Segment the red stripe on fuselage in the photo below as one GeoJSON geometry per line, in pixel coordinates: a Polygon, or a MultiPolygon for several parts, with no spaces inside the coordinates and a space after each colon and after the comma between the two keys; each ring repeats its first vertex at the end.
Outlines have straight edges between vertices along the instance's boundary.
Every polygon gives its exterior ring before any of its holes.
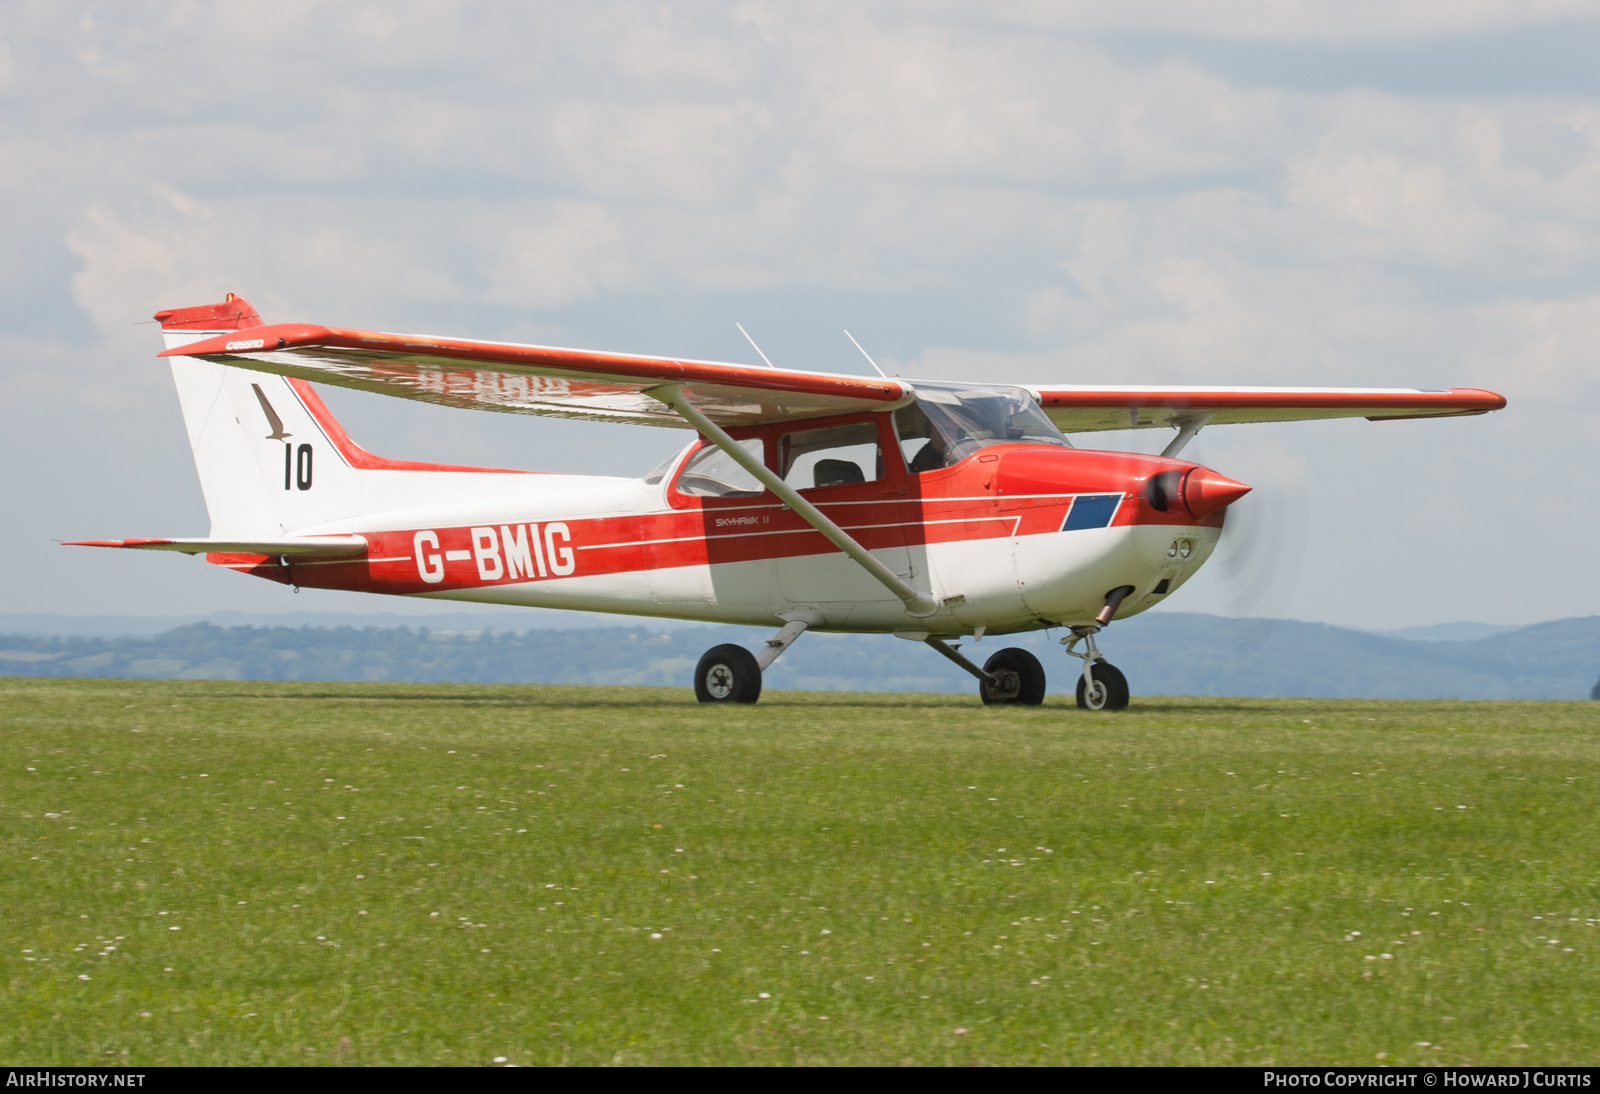
{"type": "MultiPolygon", "coordinates": [[[[207,556],[216,563],[303,586],[401,594],[455,591],[573,576],[601,576],[682,567],[784,559],[835,553],[837,549],[802,518],[768,495],[735,499],[673,497],[675,507],[645,514],[467,526],[359,532],[370,542],[367,557],[288,564],[258,556],[207,556]],[[506,535],[528,542],[529,571],[513,570],[506,548],[506,535]]],[[[970,458],[948,469],[879,482],[806,491],[821,510],[870,550],[1058,533],[1075,495],[1119,493],[1125,498],[1110,526],[1220,524],[1221,514],[1200,521],[1182,512],[1156,512],[1140,494],[1127,491],[1129,470],[1149,474],[1150,457],[1131,464],[1119,454],[1061,450],[1064,464],[1083,465],[1071,492],[1001,493],[996,461],[970,458]]],[[[1159,461],[1157,470],[1176,465],[1173,461],[1159,461]]]]}

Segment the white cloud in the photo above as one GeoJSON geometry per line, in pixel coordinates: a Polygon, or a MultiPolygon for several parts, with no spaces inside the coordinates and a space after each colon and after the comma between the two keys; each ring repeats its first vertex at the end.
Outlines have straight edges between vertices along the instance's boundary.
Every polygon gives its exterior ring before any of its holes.
{"type": "MultiPolygon", "coordinates": [[[[1361,0],[1332,4],[1314,0],[1227,0],[1219,3],[1195,4],[1180,0],[1158,0],[1137,4],[1118,3],[1114,0],[1000,0],[987,6],[991,18],[1031,26],[1074,31],[1111,31],[1146,30],[1255,38],[1347,42],[1410,36],[1460,34],[1593,15],[1593,7],[1585,0],[1361,0]]],[[[946,10],[962,10],[966,5],[950,4],[946,10]]]]}
{"type": "Polygon", "coordinates": [[[760,147],[773,126],[767,108],[747,100],[711,104],[691,103],[621,104],[581,100],[558,104],[549,114],[549,144],[565,166],[569,184],[587,193],[693,207],[718,207],[739,196],[753,170],[759,167],[760,147]]]}
{"type": "Polygon", "coordinates": [[[589,297],[602,288],[627,284],[630,270],[619,242],[619,228],[604,208],[594,203],[557,202],[541,217],[542,223],[523,223],[508,231],[498,224],[489,226],[495,233],[488,272],[488,300],[531,308],[554,307],[589,297]]]}

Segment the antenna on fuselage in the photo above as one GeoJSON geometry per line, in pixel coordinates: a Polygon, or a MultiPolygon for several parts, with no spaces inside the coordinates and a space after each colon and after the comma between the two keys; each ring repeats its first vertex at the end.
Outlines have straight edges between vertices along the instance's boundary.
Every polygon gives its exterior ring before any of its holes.
{"type": "Polygon", "coordinates": [[[847,329],[844,332],[848,338],[863,355],[878,373],[882,377],[887,379],[887,376],[874,360],[847,329]]]}
{"type": "Polygon", "coordinates": [[[736,327],[752,346],[769,368],[777,367],[769,360],[756,342],[742,326],[741,324],[736,322],[736,327]]]}

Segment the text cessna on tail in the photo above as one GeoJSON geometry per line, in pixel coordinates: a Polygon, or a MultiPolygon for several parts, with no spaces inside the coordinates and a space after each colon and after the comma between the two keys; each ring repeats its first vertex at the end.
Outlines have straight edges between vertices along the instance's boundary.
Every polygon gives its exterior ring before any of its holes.
{"type": "Polygon", "coordinates": [[[212,563],[298,586],[780,627],[757,656],[734,644],[712,648],[696,667],[695,692],[702,702],[755,702],[764,669],[807,629],[885,633],[923,641],[976,677],[985,703],[1040,704],[1046,688],[1042,666],[1024,649],[1001,649],[979,668],[948,640],[1064,626],[1066,651],[1082,659],[1076,690],[1080,707],[1118,710],[1129,701],[1125,677],[1098,654],[1094,635],[1110,622],[1150,608],[1181,586],[1214,551],[1227,507],[1251,488],[1177,456],[1204,425],[1362,416],[1377,419],[1479,414],[1506,404],[1487,390],[1002,386],[888,379],[289,324],[265,325],[247,301],[230,294],[223,303],[158,313],[212,524],[210,538],[91,541],[88,545],[204,553],[212,563]],[[327,410],[310,381],[465,408],[691,428],[700,434],[684,451],[640,479],[532,473],[380,459],[356,445],[327,410]],[[1178,433],[1160,456],[1074,449],[1061,432],[1173,427],[1178,433]]]}

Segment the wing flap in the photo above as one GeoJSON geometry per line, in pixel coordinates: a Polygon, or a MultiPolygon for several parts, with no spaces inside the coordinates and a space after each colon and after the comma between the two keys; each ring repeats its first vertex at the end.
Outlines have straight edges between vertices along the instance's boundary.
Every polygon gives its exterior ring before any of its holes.
{"type": "Polygon", "coordinates": [[[189,356],[270,373],[456,407],[679,427],[687,426],[683,418],[646,392],[676,382],[690,402],[720,425],[750,425],[884,408],[909,396],[909,386],[885,379],[571,349],[374,332],[297,324],[277,324],[228,333],[165,351],[161,356],[189,356]]]}
{"type": "Polygon", "coordinates": [[[1378,420],[1477,415],[1505,407],[1505,397],[1482,389],[1191,387],[1186,388],[1085,386],[1081,387],[1032,387],[1044,410],[1063,432],[1085,432],[1180,426],[1203,415],[1209,425],[1299,421],[1359,417],[1378,420]]]}
{"type": "Polygon", "coordinates": [[[76,545],[130,549],[169,551],[192,554],[227,553],[303,559],[348,557],[365,553],[368,545],[364,537],[356,535],[259,541],[244,541],[208,538],[146,539],[72,541],[64,545],[76,545]]]}

